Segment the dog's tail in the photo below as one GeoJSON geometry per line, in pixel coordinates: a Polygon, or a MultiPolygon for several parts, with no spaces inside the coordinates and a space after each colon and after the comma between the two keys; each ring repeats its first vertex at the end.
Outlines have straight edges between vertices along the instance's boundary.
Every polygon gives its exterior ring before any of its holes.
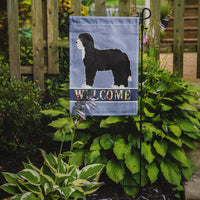
{"type": "Polygon", "coordinates": [[[128,78],[128,81],[132,81],[132,79],[131,74],[128,78]]]}

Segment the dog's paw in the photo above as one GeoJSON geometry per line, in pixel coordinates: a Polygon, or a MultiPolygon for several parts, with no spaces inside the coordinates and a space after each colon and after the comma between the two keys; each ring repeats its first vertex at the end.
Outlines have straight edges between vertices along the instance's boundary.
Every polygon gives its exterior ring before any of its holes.
{"type": "Polygon", "coordinates": [[[113,88],[119,88],[117,87],[119,86],[115,85],[110,86],[113,88]]]}
{"type": "Polygon", "coordinates": [[[125,88],[125,86],[124,85],[120,85],[119,88],[125,88]]]}
{"type": "Polygon", "coordinates": [[[88,88],[86,89],[91,88],[92,88],[92,86],[84,84],[82,84],[82,88],[88,88]]]}
{"type": "Polygon", "coordinates": [[[128,81],[132,81],[132,77],[130,75],[128,78],[128,81]]]}

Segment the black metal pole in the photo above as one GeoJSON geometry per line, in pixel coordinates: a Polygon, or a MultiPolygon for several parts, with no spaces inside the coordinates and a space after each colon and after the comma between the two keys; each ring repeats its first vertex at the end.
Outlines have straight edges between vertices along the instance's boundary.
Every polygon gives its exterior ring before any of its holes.
{"type": "Polygon", "coordinates": [[[142,95],[143,89],[143,41],[144,25],[144,20],[149,19],[151,16],[151,10],[149,8],[145,8],[142,10],[141,23],[141,58],[140,75],[140,191],[142,187],[142,142],[143,138],[142,131],[142,121],[143,105],[142,106],[143,99],[142,95]],[[144,15],[144,11],[147,10],[149,11],[149,16],[145,18],[144,15]]]}

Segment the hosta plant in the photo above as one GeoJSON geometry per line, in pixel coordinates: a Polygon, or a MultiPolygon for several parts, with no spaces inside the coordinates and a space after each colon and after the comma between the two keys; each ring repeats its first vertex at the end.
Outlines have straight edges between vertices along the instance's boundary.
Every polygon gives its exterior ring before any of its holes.
{"type": "Polygon", "coordinates": [[[1,186],[1,190],[2,189],[9,193],[13,195],[10,199],[15,200],[23,199],[32,200],[51,200],[62,199],[66,200],[82,198],[80,199],[86,199],[86,195],[94,192],[103,184],[98,182],[101,173],[104,167],[104,164],[94,164],[88,165],[80,169],[76,166],[67,164],[63,159],[68,153],[59,154],[58,156],[51,154],[53,153],[48,154],[41,149],[44,160],[44,162],[41,168],[38,168],[29,161],[29,163],[23,163],[25,168],[17,174],[3,172],[3,174],[8,183],[1,186]]]}
{"type": "MultiPolygon", "coordinates": [[[[102,163],[106,165],[106,173],[110,179],[116,183],[121,185],[126,193],[131,196],[135,197],[139,191],[138,186],[140,183],[142,187],[148,184],[159,184],[169,185],[175,188],[177,192],[184,188],[181,187],[182,181],[188,180],[194,171],[194,166],[192,162],[185,153],[185,148],[195,149],[193,142],[200,139],[200,121],[200,113],[194,105],[199,103],[196,93],[200,91],[198,87],[194,86],[168,71],[159,68],[159,64],[151,57],[147,57],[144,61],[144,67],[143,90],[139,97],[143,97],[142,105],[143,107],[142,112],[135,116],[118,116],[90,118],[81,123],[76,122],[76,135],[73,131],[75,120],[69,120],[68,107],[68,101],[64,98],[59,99],[59,105],[55,108],[42,113],[55,117],[50,125],[57,129],[54,135],[54,139],[62,141],[71,141],[74,156],[69,159],[70,164],[81,166],[98,163],[102,163]],[[142,135],[140,132],[140,116],[142,113],[142,135]],[[141,147],[140,146],[140,138],[142,138],[141,147]],[[140,162],[141,164],[141,172],[140,169],[140,162]],[[140,173],[141,175],[141,183],[140,180],[140,173]]],[[[88,108],[86,104],[81,107],[88,108]]]]}
{"type": "MultiPolygon", "coordinates": [[[[156,64],[152,59],[145,59],[143,93],[140,93],[143,97],[142,127],[141,162],[141,185],[144,186],[149,183],[153,184],[157,181],[168,184],[175,187],[177,191],[182,189],[181,182],[189,179],[194,171],[194,165],[185,152],[185,147],[195,149],[193,142],[200,140],[200,113],[194,105],[199,103],[196,93],[200,91],[198,87],[194,86],[189,83],[182,80],[176,75],[168,71],[159,68],[159,63],[156,64]]],[[[101,120],[99,125],[103,133],[106,132],[106,134],[99,134],[93,141],[90,147],[90,151],[85,154],[85,164],[101,162],[106,164],[106,173],[115,183],[120,183],[128,195],[135,196],[139,190],[136,186],[140,184],[140,115],[131,117],[108,117],[101,120]]]]}
{"type": "Polygon", "coordinates": [[[159,63],[157,63],[151,58],[144,59],[144,70],[143,93],[138,96],[143,96],[142,122],[141,167],[141,173],[140,170],[140,113],[136,116],[127,116],[123,117],[115,116],[103,118],[95,118],[91,124],[88,120],[89,127],[88,131],[93,132],[89,150],[83,147],[74,152],[80,160],[84,161],[79,164],[104,163],[106,166],[106,172],[109,178],[123,187],[125,192],[129,195],[135,197],[139,190],[137,186],[140,184],[140,172],[141,174],[141,185],[142,187],[148,184],[167,184],[175,188],[177,192],[176,197],[180,196],[179,191],[183,189],[182,182],[189,179],[194,171],[194,165],[185,152],[185,148],[195,149],[193,142],[200,140],[200,113],[194,105],[199,103],[196,93],[200,91],[199,88],[181,79],[176,75],[166,70],[159,68],[159,63]]]}

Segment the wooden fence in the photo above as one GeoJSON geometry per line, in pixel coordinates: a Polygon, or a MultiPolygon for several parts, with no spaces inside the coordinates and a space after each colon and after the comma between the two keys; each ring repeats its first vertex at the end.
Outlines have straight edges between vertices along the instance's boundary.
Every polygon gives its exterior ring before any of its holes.
{"type": "MultiPolygon", "coordinates": [[[[18,13],[18,0],[7,0],[8,18],[9,47],[10,67],[10,73],[11,79],[15,76],[17,81],[21,79],[21,74],[33,74],[33,80],[39,80],[39,84],[41,88],[44,88],[44,73],[53,74],[59,74],[59,65],[58,61],[59,57],[58,47],[62,47],[69,48],[69,40],[58,41],[58,0],[32,0],[32,33],[33,55],[33,66],[21,66],[20,61],[20,45],[18,28],[19,30],[18,13]]],[[[182,77],[183,71],[183,54],[184,50],[183,39],[183,30],[184,26],[183,22],[184,4],[184,0],[174,0],[174,41],[173,45],[174,59],[174,71],[178,72],[182,77]]],[[[160,49],[160,29],[159,25],[160,19],[160,5],[157,0],[151,0],[151,8],[152,12],[151,23],[151,27],[154,27],[154,37],[150,39],[151,44],[156,47],[157,53],[156,55],[158,59],[160,49]]],[[[135,11],[136,0],[119,0],[119,16],[132,16],[135,11]]],[[[95,0],[95,16],[105,16],[105,0],[95,0]]],[[[80,16],[81,14],[81,0],[72,0],[71,10],[74,11],[73,15],[80,16]]],[[[197,77],[200,78],[200,20],[198,22],[198,41],[197,48],[198,58],[197,77]]],[[[198,0],[199,6],[199,19],[200,19],[200,0],[198,0]]]]}

